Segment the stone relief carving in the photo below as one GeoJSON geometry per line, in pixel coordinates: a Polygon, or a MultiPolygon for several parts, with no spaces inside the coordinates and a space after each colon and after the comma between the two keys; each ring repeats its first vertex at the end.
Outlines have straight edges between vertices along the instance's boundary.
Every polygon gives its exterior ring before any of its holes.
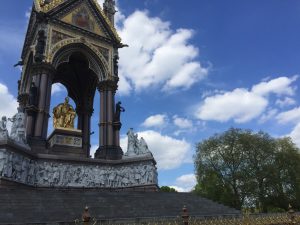
{"type": "Polygon", "coordinates": [[[5,151],[0,149],[0,176],[4,177],[10,180],[26,184],[39,186],[40,187],[75,187],[98,188],[116,188],[129,187],[143,185],[154,185],[158,183],[157,178],[157,171],[156,167],[152,161],[139,162],[129,163],[125,165],[116,166],[100,165],[95,165],[77,164],[42,161],[36,161],[12,152],[5,151]]]}
{"type": "Polygon", "coordinates": [[[109,49],[95,45],[95,46],[103,56],[108,63],[109,61],[109,49]]]}
{"type": "Polygon", "coordinates": [[[65,39],[72,38],[72,37],[64,33],[54,30],[53,29],[52,36],[51,45],[54,45],[59,42],[65,39]]]}
{"type": "Polygon", "coordinates": [[[3,116],[1,121],[0,124],[0,141],[3,140],[7,140],[8,138],[8,131],[6,126],[7,124],[7,120],[6,116],[3,116]]]}
{"type": "Polygon", "coordinates": [[[136,134],[133,132],[133,128],[130,128],[128,132],[127,133],[128,139],[128,143],[127,152],[125,153],[125,157],[132,157],[136,156],[145,155],[149,154],[152,155],[151,151],[150,151],[146,142],[142,136],[140,140],[138,138],[138,134],[136,134]]]}

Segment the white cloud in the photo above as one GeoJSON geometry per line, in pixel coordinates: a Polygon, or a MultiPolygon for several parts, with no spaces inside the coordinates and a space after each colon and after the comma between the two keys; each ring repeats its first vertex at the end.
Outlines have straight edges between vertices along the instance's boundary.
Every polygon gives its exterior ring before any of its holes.
{"type": "Polygon", "coordinates": [[[0,83],[0,99],[1,105],[0,110],[0,114],[1,118],[3,116],[12,117],[17,111],[18,103],[16,98],[10,93],[6,85],[0,83]]]}
{"type": "Polygon", "coordinates": [[[299,149],[300,147],[300,123],[298,123],[294,129],[292,131],[289,136],[291,137],[293,141],[298,147],[299,149]]]}
{"type": "Polygon", "coordinates": [[[273,118],[275,118],[273,117],[277,114],[278,110],[276,109],[270,109],[260,117],[259,121],[260,123],[264,123],[269,120],[273,118]]]}
{"type": "MultiPolygon", "coordinates": [[[[171,137],[164,135],[152,130],[146,130],[148,131],[139,132],[138,135],[139,137],[143,137],[147,143],[151,152],[152,152],[158,164],[158,170],[165,170],[174,169],[180,167],[184,163],[186,158],[188,154],[191,149],[191,144],[187,142],[183,139],[184,140],[175,139],[171,137]]],[[[127,146],[127,137],[125,136],[121,138],[121,146],[124,152],[126,152],[127,146]]]]}
{"type": "Polygon", "coordinates": [[[29,21],[32,9],[30,6],[25,13],[25,17],[27,20],[28,21],[29,21]]]}
{"type": "MultiPolygon", "coordinates": [[[[238,123],[242,123],[247,122],[261,115],[267,108],[269,104],[269,94],[276,94],[277,96],[290,95],[294,94],[296,88],[291,85],[297,80],[298,76],[294,76],[290,78],[286,77],[282,77],[276,78],[267,82],[262,82],[258,84],[253,86],[251,90],[244,88],[239,88],[223,93],[213,95],[205,98],[201,105],[197,107],[195,116],[199,119],[206,120],[213,120],[221,122],[226,122],[230,120],[233,120],[238,123]]],[[[274,111],[270,112],[274,117],[274,111]]],[[[265,114],[264,118],[262,119],[267,119],[265,114]]],[[[267,115],[269,118],[271,114],[267,115]]]]}
{"type": "Polygon", "coordinates": [[[66,90],[64,86],[63,85],[59,83],[56,83],[52,85],[51,95],[59,94],[60,93],[65,91],[66,90]]]}
{"type": "Polygon", "coordinates": [[[97,0],[101,7],[103,7],[104,0],[97,0]]]}
{"type": "Polygon", "coordinates": [[[178,192],[188,192],[183,188],[178,186],[172,185],[169,187],[173,188],[178,192]]]}
{"type": "Polygon", "coordinates": [[[171,186],[172,187],[179,192],[188,192],[192,191],[196,184],[197,183],[195,174],[185,174],[187,175],[183,175],[177,178],[175,182],[175,185],[171,186]]]}
{"type": "Polygon", "coordinates": [[[279,123],[283,124],[290,123],[295,123],[293,124],[300,122],[300,107],[296,108],[295,108],[291,110],[284,112],[278,114],[276,118],[277,119],[279,123]]]}
{"type": "Polygon", "coordinates": [[[132,90],[132,87],[129,81],[122,75],[122,74],[120,70],[119,75],[118,92],[116,92],[120,95],[124,95],[123,96],[129,95],[132,90]]]}
{"type": "Polygon", "coordinates": [[[288,77],[281,77],[271,80],[267,82],[262,82],[252,87],[252,92],[261,96],[266,95],[273,93],[280,95],[294,95],[295,91],[295,87],[292,87],[291,84],[297,80],[299,76],[297,75],[294,76],[290,78],[288,77]]]}
{"type": "MultiPolygon", "coordinates": [[[[199,54],[198,48],[188,43],[193,35],[193,31],[186,29],[179,29],[175,31],[170,28],[170,23],[162,21],[159,17],[150,17],[147,12],[141,11],[137,11],[126,18],[122,20],[123,24],[119,30],[120,35],[124,43],[128,44],[130,48],[124,48],[120,50],[120,78],[128,81],[122,83],[128,85],[124,89],[128,91],[132,89],[138,91],[155,86],[160,86],[165,91],[170,91],[180,89],[187,89],[207,75],[208,69],[202,67],[199,61],[196,60],[199,54]],[[131,88],[127,88],[129,84],[131,88]]],[[[120,85],[121,90],[124,88],[120,85]]]]}
{"type": "Polygon", "coordinates": [[[189,129],[193,127],[193,124],[191,120],[184,118],[179,117],[176,115],[174,116],[173,117],[173,121],[176,126],[182,129],[189,129]]]}
{"type": "Polygon", "coordinates": [[[268,101],[263,97],[248,91],[249,90],[239,88],[227,93],[220,94],[206,98],[203,103],[198,109],[196,113],[196,118],[204,120],[213,120],[221,122],[225,122],[231,119],[238,123],[246,122],[260,115],[264,111],[268,104],[268,101]]]}
{"type": "MultiPolygon", "coordinates": [[[[134,91],[141,91],[145,88],[161,86],[163,91],[168,92],[180,89],[187,89],[197,82],[206,77],[208,73],[208,69],[203,67],[200,62],[196,59],[199,54],[198,48],[188,43],[194,34],[193,30],[185,29],[171,30],[169,22],[166,22],[157,17],[150,17],[147,12],[137,10],[126,18],[118,6],[118,1],[116,1],[116,6],[117,12],[115,16],[116,27],[122,39],[122,42],[129,45],[129,48],[124,48],[120,50],[120,64],[119,75],[120,79],[118,95],[127,95],[134,91]]],[[[97,0],[101,7],[103,7],[104,0],[97,0]]]]}
{"type": "Polygon", "coordinates": [[[284,99],[277,99],[275,104],[282,108],[288,106],[295,105],[296,103],[297,102],[293,99],[289,97],[285,97],[284,99]]]}
{"type": "Polygon", "coordinates": [[[90,154],[93,159],[94,157],[94,155],[99,146],[97,145],[92,145],[90,150],[90,154]]]}
{"type": "Polygon", "coordinates": [[[142,126],[149,128],[154,128],[152,127],[160,128],[164,127],[166,125],[167,121],[167,116],[163,114],[156,114],[158,115],[154,115],[147,118],[142,124],[142,126]]]}

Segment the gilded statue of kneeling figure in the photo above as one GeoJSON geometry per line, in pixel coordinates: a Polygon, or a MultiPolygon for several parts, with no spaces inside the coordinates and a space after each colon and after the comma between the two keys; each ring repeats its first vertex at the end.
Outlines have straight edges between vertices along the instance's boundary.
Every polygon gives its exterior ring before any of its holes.
{"type": "Polygon", "coordinates": [[[69,103],[69,97],[65,97],[65,102],[60,104],[53,109],[53,124],[54,128],[61,128],[74,129],[74,121],[76,117],[76,113],[72,106],[69,103]]]}

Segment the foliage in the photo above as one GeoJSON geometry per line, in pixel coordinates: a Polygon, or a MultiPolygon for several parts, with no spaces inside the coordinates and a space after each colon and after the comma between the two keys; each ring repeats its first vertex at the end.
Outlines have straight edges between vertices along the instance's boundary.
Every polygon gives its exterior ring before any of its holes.
{"type": "Polygon", "coordinates": [[[160,191],[163,192],[177,192],[174,188],[166,186],[162,186],[161,188],[160,186],[160,191]]]}
{"type": "Polygon", "coordinates": [[[232,128],[221,134],[217,134],[212,137],[197,144],[197,148],[195,158],[195,165],[198,181],[198,183],[195,188],[195,192],[200,195],[238,209],[247,208],[254,208],[261,212],[275,211],[273,209],[287,209],[290,202],[296,208],[300,209],[300,157],[299,150],[292,142],[289,138],[275,139],[266,133],[262,132],[255,133],[249,130],[236,129],[232,128]]]}

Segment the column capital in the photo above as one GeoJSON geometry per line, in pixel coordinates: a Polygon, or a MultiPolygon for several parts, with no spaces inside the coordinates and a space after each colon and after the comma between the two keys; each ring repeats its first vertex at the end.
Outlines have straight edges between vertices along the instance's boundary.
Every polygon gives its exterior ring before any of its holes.
{"type": "Polygon", "coordinates": [[[105,80],[107,81],[103,81],[98,84],[97,88],[99,92],[109,91],[113,91],[115,92],[117,90],[118,86],[116,81],[110,80],[105,80]]]}
{"type": "Polygon", "coordinates": [[[19,94],[17,98],[18,103],[19,101],[20,106],[24,108],[27,104],[29,98],[29,94],[25,93],[21,93],[23,94],[19,94]]]}
{"type": "Polygon", "coordinates": [[[31,74],[34,76],[42,74],[45,74],[49,75],[53,77],[56,70],[51,64],[43,62],[39,63],[34,63],[31,68],[31,74]]]}

